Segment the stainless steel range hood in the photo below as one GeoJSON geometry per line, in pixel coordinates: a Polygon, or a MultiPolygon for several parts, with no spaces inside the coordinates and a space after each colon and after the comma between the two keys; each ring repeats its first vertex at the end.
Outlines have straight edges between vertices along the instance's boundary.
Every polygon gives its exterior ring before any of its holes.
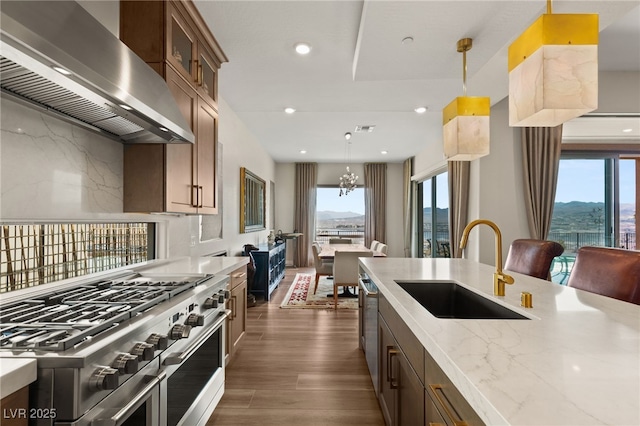
{"type": "Polygon", "coordinates": [[[195,138],[179,109],[165,81],[124,44],[75,1],[1,1],[0,6],[0,81],[3,94],[10,94],[31,105],[125,143],[164,143],[183,142],[194,143],[195,138]]]}

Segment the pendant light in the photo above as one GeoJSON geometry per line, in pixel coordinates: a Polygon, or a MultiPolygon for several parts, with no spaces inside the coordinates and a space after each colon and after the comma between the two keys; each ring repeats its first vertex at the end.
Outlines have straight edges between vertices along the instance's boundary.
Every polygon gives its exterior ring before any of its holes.
{"type": "Polygon", "coordinates": [[[351,132],[347,132],[344,136],[346,141],[345,146],[346,155],[345,155],[347,162],[346,173],[342,175],[339,179],[339,187],[340,189],[339,196],[346,195],[357,187],[356,183],[358,178],[358,176],[354,173],[350,171],[350,166],[351,156],[350,147],[351,143],[350,140],[352,136],[351,132]]]}
{"type": "Polygon", "coordinates": [[[547,13],[542,15],[510,45],[508,55],[509,83],[509,126],[554,127],[596,109],[598,101],[598,75],[597,50],[599,25],[597,14],[552,14],[551,0],[547,0],[547,13]]]}
{"type": "Polygon", "coordinates": [[[466,52],[472,48],[472,38],[463,38],[457,42],[457,51],[463,53],[463,96],[455,98],[452,102],[443,109],[443,133],[445,158],[449,161],[471,161],[489,154],[490,142],[490,97],[468,97],[466,82],[467,67],[466,62],[466,52]]]}

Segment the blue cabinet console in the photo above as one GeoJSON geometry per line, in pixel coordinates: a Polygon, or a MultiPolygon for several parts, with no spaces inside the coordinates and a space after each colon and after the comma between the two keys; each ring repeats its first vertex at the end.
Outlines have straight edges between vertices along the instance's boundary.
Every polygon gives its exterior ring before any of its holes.
{"type": "Polygon", "coordinates": [[[255,274],[254,283],[252,289],[252,293],[256,295],[263,295],[266,301],[270,301],[270,295],[278,286],[285,274],[286,252],[286,245],[282,241],[281,243],[270,245],[263,244],[258,246],[259,250],[252,252],[255,262],[255,274]]]}

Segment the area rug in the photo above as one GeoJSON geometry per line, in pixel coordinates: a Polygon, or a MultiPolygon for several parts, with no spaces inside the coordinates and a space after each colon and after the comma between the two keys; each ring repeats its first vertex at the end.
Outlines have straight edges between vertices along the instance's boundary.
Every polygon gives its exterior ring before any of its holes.
{"type": "MultiPolygon", "coordinates": [[[[315,283],[315,275],[311,274],[297,273],[280,308],[324,309],[334,309],[333,298],[326,296],[333,293],[333,282],[325,276],[320,277],[317,293],[313,295],[313,290],[315,283]]],[[[338,303],[338,309],[358,309],[358,298],[339,298],[338,303]]]]}

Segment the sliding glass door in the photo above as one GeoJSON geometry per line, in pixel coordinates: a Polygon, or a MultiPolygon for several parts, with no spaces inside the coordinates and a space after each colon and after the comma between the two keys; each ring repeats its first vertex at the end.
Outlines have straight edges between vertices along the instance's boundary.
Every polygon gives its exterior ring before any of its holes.
{"type": "Polygon", "coordinates": [[[613,154],[584,155],[580,157],[575,155],[562,157],[560,161],[558,180],[551,229],[547,239],[560,242],[565,250],[562,257],[555,262],[551,277],[555,282],[566,283],[579,247],[588,246],[617,247],[636,250],[636,209],[638,172],[636,159],[625,159],[613,154]]]}
{"type": "Polygon", "coordinates": [[[418,186],[418,235],[420,236],[418,242],[422,249],[417,252],[424,257],[451,257],[449,238],[448,207],[448,173],[444,172],[419,183],[418,186]]]}

